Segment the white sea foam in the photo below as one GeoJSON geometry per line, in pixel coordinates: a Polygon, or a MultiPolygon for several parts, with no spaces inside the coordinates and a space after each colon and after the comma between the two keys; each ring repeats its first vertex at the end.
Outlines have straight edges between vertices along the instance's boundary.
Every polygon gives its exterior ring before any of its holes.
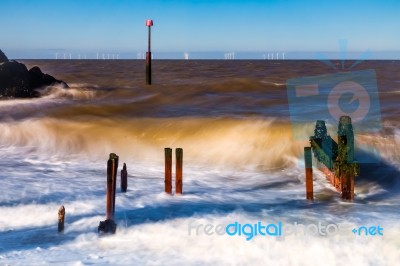
{"type": "Polygon", "coordinates": [[[72,157],[63,161],[51,156],[46,162],[41,155],[30,154],[21,159],[23,148],[2,148],[0,182],[3,192],[0,196],[0,263],[15,265],[49,264],[70,265],[106,264],[115,265],[141,265],[145,264],[168,265],[184,264],[197,265],[209,264],[216,265],[336,265],[345,261],[353,265],[395,265],[400,258],[399,230],[397,226],[399,215],[391,201],[364,204],[360,201],[382,191],[376,189],[365,194],[353,203],[341,203],[336,192],[331,191],[322,174],[315,172],[315,194],[318,199],[313,203],[304,201],[304,176],[302,167],[287,168],[277,172],[267,172],[227,170],[223,171],[217,168],[189,165],[184,166],[184,194],[180,196],[169,196],[163,193],[163,166],[156,163],[140,164],[128,164],[129,185],[127,194],[117,192],[116,209],[117,233],[112,236],[98,237],[97,230],[98,222],[104,219],[105,197],[105,162],[83,162],[72,157]],[[188,233],[189,224],[228,224],[237,221],[241,223],[273,222],[294,223],[314,223],[318,221],[346,225],[344,231],[335,236],[288,236],[282,239],[271,236],[257,236],[248,241],[242,236],[193,234],[188,233]],[[384,236],[355,236],[350,229],[364,224],[368,226],[379,225],[384,227],[384,236]],[[62,204],[66,207],[65,233],[59,235],[56,228],[58,207],[62,204]],[[12,165],[18,158],[22,172],[12,165]],[[327,193],[332,195],[329,201],[320,196],[327,193]]]}

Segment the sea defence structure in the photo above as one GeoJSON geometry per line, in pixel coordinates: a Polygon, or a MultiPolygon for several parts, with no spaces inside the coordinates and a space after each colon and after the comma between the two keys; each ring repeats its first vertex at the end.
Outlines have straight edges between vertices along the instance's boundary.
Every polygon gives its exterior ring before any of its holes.
{"type": "MultiPolygon", "coordinates": [[[[176,148],[175,153],[176,153],[176,157],[175,188],[175,193],[176,195],[184,193],[183,192],[183,180],[182,182],[183,174],[183,149],[181,148],[176,148]]],[[[172,149],[170,148],[166,148],[164,149],[165,153],[165,192],[168,194],[172,194],[172,149]]]]}
{"type": "Polygon", "coordinates": [[[101,221],[98,227],[98,233],[109,233],[114,234],[116,231],[116,225],[114,221],[115,207],[115,195],[116,191],[117,173],[119,157],[115,153],[111,153],[107,162],[107,178],[106,201],[106,221],[101,221]]]}
{"type": "MultiPolygon", "coordinates": [[[[98,231],[101,234],[115,234],[117,226],[115,219],[116,186],[117,180],[117,173],[119,160],[119,156],[114,153],[111,153],[107,162],[106,196],[106,220],[99,222],[98,231]]],[[[183,148],[176,148],[176,161],[175,194],[179,195],[183,194],[183,148]]],[[[172,148],[165,148],[165,192],[168,194],[172,194],[172,148]]],[[[121,172],[121,178],[120,182],[121,186],[121,192],[123,193],[127,192],[127,178],[128,176],[126,163],[124,163],[121,172]]],[[[65,210],[63,205],[59,212],[59,232],[62,232],[64,228],[64,220],[65,210]]]]}
{"type": "Polygon", "coordinates": [[[305,158],[306,180],[306,191],[307,199],[313,200],[312,181],[312,165],[311,150],[314,155],[316,167],[324,173],[327,179],[341,194],[342,199],[347,200],[354,200],[354,177],[360,175],[360,169],[359,165],[354,158],[354,136],[351,118],[348,116],[342,116],[339,121],[337,135],[338,133],[338,144],[327,134],[327,131],[325,121],[317,120],[314,132],[314,136],[310,136],[310,143],[311,147],[305,147],[304,154],[305,158]]]}
{"type": "Polygon", "coordinates": [[[120,181],[121,192],[127,192],[128,182],[127,183],[128,174],[127,170],[126,163],[123,164],[123,169],[121,171],[121,183],[120,181]]]}
{"type": "Polygon", "coordinates": [[[58,215],[58,232],[61,233],[64,231],[65,212],[65,207],[63,205],[59,208],[58,215]]]}

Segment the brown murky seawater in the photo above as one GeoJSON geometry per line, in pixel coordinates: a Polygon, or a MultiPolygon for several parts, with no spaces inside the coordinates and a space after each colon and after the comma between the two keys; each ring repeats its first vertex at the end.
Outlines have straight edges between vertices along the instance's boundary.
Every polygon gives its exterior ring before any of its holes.
{"type": "MultiPolygon", "coordinates": [[[[260,61],[154,60],[153,65],[153,86],[145,85],[144,60],[24,60],[28,67],[39,66],[43,71],[67,82],[72,87],[67,90],[56,87],[43,89],[41,99],[1,101],[1,144],[32,145],[58,152],[96,155],[106,153],[111,145],[116,152],[140,159],[151,158],[158,150],[168,146],[183,146],[188,158],[200,163],[221,164],[225,166],[252,166],[264,169],[281,169],[293,164],[293,158],[301,158],[302,148],[308,141],[297,141],[292,138],[286,89],[287,79],[335,73],[347,70],[336,70],[318,61],[260,61]]],[[[359,134],[356,139],[360,144],[372,143],[388,161],[400,160],[399,139],[400,61],[365,61],[350,70],[375,69],[380,98],[383,129],[377,134],[359,134]]],[[[304,125],[306,131],[312,133],[314,124],[304,125]]],[[[355,62],[345,62],[345,69],[355,62]]],[[[340,61],[333,61],[335,65],[340,69],[340,61]]]]}

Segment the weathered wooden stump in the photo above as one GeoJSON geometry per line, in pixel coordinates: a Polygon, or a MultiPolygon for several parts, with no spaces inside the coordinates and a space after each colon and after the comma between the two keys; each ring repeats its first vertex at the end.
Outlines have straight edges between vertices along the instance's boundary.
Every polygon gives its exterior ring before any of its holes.
{"type": "Polygon", "coordinates": [[[127,190],[127,186],[128,186],[127,182],[127,178],[128,174],[127,172],[126,163],[123,164],[123,169],[121,171],[121,192],[126,192],[127,190]]]}
{"type": "Polygon", "coordinates": [[[183,176],[183,149],[181,148],[177,148],[176,151],[176,179],[175,181],[176,185],[176,189],[175,187],[176,194],[182,194],[183,192],[183,184],[182,180],[183,176]]]}
{"type": "Polygon", "coordinates": [[[354,200],[354,176],[358,176],[360,171],[359,164],[354,159],[354,134],[350,116],[342,116],[339,121],[338,128],[338,144],[329,136],[327,134],[326,126],[324,121],[318,120],[314,132],[314,136],[310,136],[310,142],[314,156],[320,166],[320,170],[324,173],[331,184],[341,193],[342,199],[349,200],[354,200]]]}
{"type": "Polygon", "coordinates": [[[117,175],[118,161],[118,157],[115,153],[111,153],[108,161],[107,162],[107,177],[106,200],[106,220],[99,223],[98,232],[105,233],[115,233],[116,229],[116,224],[114,223],[115,205],[115,192],[117,175]]]}
{"type": "Polygon", "coordinates": [[[65,209],[63,205],[59,208],[58,215],[58,232],[60,233],[64,231],[65,212],[65,209]]]}
{"type": "Polygon", "coordinates": [[[309,200],[313,200],[313,180],[312,161],[312,154],[311,147],[304,147],[304,153],[305,167],[305,171],[306,179],[305,177],[306,191],[306,199],[309,200]]]}
{"type": "Polygon", "coordinates": [[[336,170],[336,175],[341,179],[341,185],[342,199],[349,200],[354,200],[354,176],[359,175],[359,166],[354,160],[354,136],[352,124],[350,116],[342,116],[339,121],[338,130],[338,152],[336,170]]]}
{"type": "Polygon", "coordinates": [[[165,192],[169,194],[172,194],[172,149],[170,148],[165,148],[165,192]]]}
{"type": "Polygon", "coordinates": [[[113,194],[113,207],[112,212],[113,210],[113,217],[115,213],[115,202],[116,190],[117,178],[118,168],[119,158],[115,153],[111,153],[110,156],[110,160],[111,158],[113,162],[112,165],[112,176],[113,194]]]}

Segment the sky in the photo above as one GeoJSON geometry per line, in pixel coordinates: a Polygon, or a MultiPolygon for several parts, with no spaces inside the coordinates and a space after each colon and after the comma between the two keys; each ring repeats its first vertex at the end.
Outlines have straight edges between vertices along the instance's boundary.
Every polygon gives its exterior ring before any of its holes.
{"type": "Polygon", "coordinates": [[[147,48],[147,30],[145,19],[153,19],[152,36],[152,53],[160,58],[183,57],[184,51],[196,57],[224,57],[226,53],[235,52],[235,58],[258,58],[275,56],[279,58],[314,57],[316,52],[325,52],[330,58],[339,55],[339,40],[347,40],[348,57],[356,57],[366,50],[370,50],[373,58],[400,59],[400,1],[394,0],[346,0],[285,0],[248,0],[244,1],[232,0],[220,1],[148,0],[0,0],[0,48],[11,58],[44,58],[83,57],[91,58],[95,57],[134,58],[141,57],[147,48]]]}

